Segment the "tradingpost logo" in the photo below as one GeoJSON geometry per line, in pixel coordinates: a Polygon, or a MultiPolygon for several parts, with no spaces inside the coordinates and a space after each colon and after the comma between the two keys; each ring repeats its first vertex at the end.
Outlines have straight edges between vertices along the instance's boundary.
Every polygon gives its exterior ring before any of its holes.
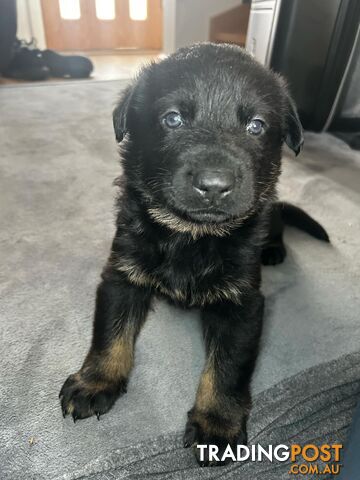
{"type": "Polygon", "coordinates": [[[343,447],[343,444],[324,444],[319,446],[312,444],[301,445],[295,444],[289,446],[281,444],[264,447],[259,444],[249,446],[243,445],[238,445],[235,451],[229,444],[223,453],[219,454],[219,448],[215,445],[196,445],[200,452],[200,461],[204,461],[205,457],[211,462],[231,460],[235,462],[243,462],[247,461],[258,462],[268,461],[272,462],[291,462],[289,470],[289,475],[303,475],[308,477],[310,475],[338,475],[342,466],[340,463],[340,453],[343,447]]]}

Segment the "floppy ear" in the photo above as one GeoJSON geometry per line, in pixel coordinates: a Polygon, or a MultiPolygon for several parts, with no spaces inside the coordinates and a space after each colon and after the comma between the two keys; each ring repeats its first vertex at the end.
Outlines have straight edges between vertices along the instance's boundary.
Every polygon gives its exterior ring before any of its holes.
{"type": "Polygon", "coordinates": [[[113,112],[113,123],[116,139],[119,144],[122,141],[128,130],[127,125],[127,119],[128,111],[132,95],[133,90],[133,86],[128,86],[122,94],[119,102],[113,112]]]}
{"type": "Polygon", "coordinates": [[[297,111],[295,103],[291,97],[287,93],[286,118],[285,131],[284,140],[290,149],[294,152],[296,156],[299,154],[303,144],[304,143],[303,130],[297,111]]]}

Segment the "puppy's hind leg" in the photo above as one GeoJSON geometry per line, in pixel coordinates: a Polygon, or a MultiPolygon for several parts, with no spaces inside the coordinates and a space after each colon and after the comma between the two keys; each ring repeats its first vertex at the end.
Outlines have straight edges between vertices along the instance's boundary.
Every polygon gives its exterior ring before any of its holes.
{"type": "Polygon", "coordinates": [[[286,256],[286,248],[283,239],[284,224],[281,213],[280,209],[280,205],[278,203],[274,203],[271,210],[270,217],[268,235],[265,243],[262,250],[262,255],[261,259],[263,265],[275,265],[283,262],[286,256]]]}
{"type": "Polygon", "coordinates": [[[76,373],[69,376],[62,388],[59,395],[64,417],[68,414],[72,415],[74,421],[94,415],[98,418],[109,410],[120,395],[125,393],[129,375],[133,365],[134,347],[136,338],[145,319],[149,308],[151,297],[151,292],[149,288],[136,286],[128,282],[122,273],[112,270],[106,270],[103,275],[103,280],[98,287],[96,305],[92,344],[81,369],[76,373]]]}

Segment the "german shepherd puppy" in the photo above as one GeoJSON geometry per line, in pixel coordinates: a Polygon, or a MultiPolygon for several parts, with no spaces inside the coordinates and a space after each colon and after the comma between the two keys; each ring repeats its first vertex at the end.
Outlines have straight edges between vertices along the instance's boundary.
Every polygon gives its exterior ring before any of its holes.
{"type": "MultiPolygon", "coordinates": [[[[189,412],[184,437],[184,447],[215,443],[221,452],[229,444],[246,443],[246,422],[251,403],[249,386],[255,364],[262,327],[264,299],[260,290],[261,263],[274,264],[283,261],[285,250],[282,239],[283,217],[291,224],[299,226],[317,238],[328,241],[325,230],[304,212],[293,206],[275,203],[277,182],[280,173],[282,146],[284,142],[298,155],[303,142],[303,132],[294,104],[282,79],[258,63],[243,50],[235,46],[206,43],[184,48],[163,60],[147,66],[123,94],[113,114],[115,133],[121,147],[123,172],[116,224],[116,232],[109,258],[98,286],[92,344],[80,370],[67,379],[60,393],[63,415],[71,414],[74,420],[107,413],[118,397],[125,393],[134,358],[134,345],[155,294],[164,297],[180,306],[200,308],[207,358],[200,380],[194,405],[189,412]]],[[[198,461],[198,449],[193,448],[198,461]]]]}

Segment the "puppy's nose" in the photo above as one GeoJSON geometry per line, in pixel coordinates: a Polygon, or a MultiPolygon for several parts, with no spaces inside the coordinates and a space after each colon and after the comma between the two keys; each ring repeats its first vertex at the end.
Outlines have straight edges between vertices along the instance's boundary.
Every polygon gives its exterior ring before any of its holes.
{"type": "Polygon", "coordinates": [[[203,197],[210,199],[223,198],[230,194],[234,187],[235,181],[234,176],[231,171],[223,171],[205,170],[197,173],[193,178],[193,188],[203,197]]]}

